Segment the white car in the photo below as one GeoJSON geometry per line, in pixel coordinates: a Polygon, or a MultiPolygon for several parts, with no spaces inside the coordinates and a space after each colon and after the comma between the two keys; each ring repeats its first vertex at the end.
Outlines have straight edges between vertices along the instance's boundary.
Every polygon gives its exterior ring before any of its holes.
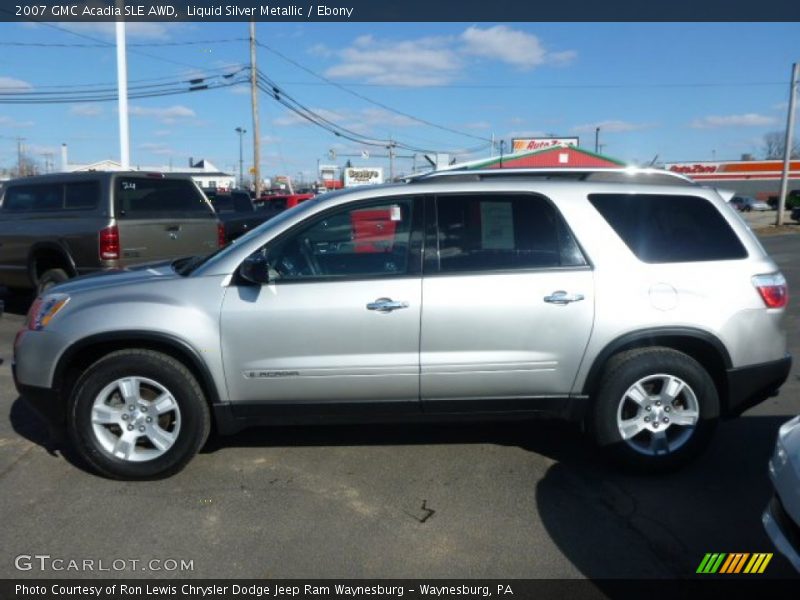
{"type": "Polygon", "coordinates": [[[800,572],[800,415],[780,426],[775,451],[769,465],[769,473],[775,489],[775,494],[763,514],[762,521],[769,536],[779,551],[787,557],[797,571],[800,572]]]}

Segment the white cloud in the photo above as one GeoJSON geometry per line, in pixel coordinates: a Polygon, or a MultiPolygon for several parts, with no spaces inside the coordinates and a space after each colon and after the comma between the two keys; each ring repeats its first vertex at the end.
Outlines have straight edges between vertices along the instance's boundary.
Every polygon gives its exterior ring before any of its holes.
{"type": "Polygon", "coordinates": [[[249,94],[251,90],[248,85],[243,84],[241,85],[236,85],[230,88],[230,93],[237,95],[244,95],[249,94]]]}
{"type": "Polygon", "coordinates": [[[170,156],[175,154],[175,151],[167,145],[162,143],[143,143],[138,146],[139,150],[140,149],[155,155],[161,155],[170,156]]]}
{"type": "Polygon", "coordinates": [[[153,131],[152,135],[156,137],[164,137],[168,136],[172,134],[172,131],[168,129],[164,129],[160,130],[157,130],[153,131]]]}
{"type": "Polygon", "coordinates": [[[431,86],[449,83],[457,77],[462,67],[462,61],[453,48],[451,38],[443,37],[431,37],[402,41],[380,41],[369,35],[357,37],[351,46],[335,53],[342,62],[326,70],[325,75],[332,78],[357,79],[368,83],[414,87],[419,86],[431,86]]]}
{"type": "MultiPolygon", "coordinates": [[[[170,30],[171,26],[165,23],[157,22],[136,22],[126,21],[126,39],[134,40],[165,41],[171,39],[170,30]]],[[[58,24],[59,27],[77,33],[88,35],[96,35],[112,41],[115,37],[116,27],[114,20],[101,22],[63,22],[58,24]]]]}
{"type": "Polygon", "coordinates": [[[159,108],[153,107],[129,106],[129,115],[133,116],[154,118],[163,123],[170,124],[175,122],[180,119],[186,119],[195,117],[196,113],[191,109],[182,105],[174,105],[170,107],[163,107],[159,108]]]}
{"type": "Polygon", "coordinates": [[[26,81],[20,79],[9,77],[0,76],[0,90],[11,92],[23,92],[33,90],[33,85],[26,81]]]}
{"type": "Polygon", "coordinates": [[[703,129],[726,127],[739,127],[762,126],[774,125],[778,122],[776,118],[755,113],[745,113],[747,114],[719,116],[713,115],[694,120],[690,125],[692,128],[703,129]]]}
{"type": "Polygon", "coordinates": [[[478,121],[476,122],[465,123],[463,127],[467,129],[480,130],[486,130],[491,128],[491,124],[486,121],[478,121]]]}
{"type": "Polygon", "coordinates": [[[525,69],[529,69],[546,64],[555,64],[562,65],[571,62],[578,54],[574,51],[566,51],[555,53],[551,53],[546,50],[537,36],[502,25],[497,25],[486,29],[475,26],[471,26],[462,33],[460,38],[463,43],[462,51],[467,54],[497,60],[525,69]]]}
{"type": "Polygon", "coordinates": [[[103,107],[97,104],[78,104],[70,106],[69,115],[84,117],[97,117],[103,114],[103,107]]]}
{"type": "Polygon", "coordinates": [[[598,122],[576,126],[570,130],[574,133],[594,133],[599,126],[601,133],[615,133],[637,131],[652,128],[657,126],[651,123],[636,123],[619,120],[607,120],[598,122]]]}
{"type": "Polygon", "coordinates": [[[329,48],[325,45],[321,43],[317,43],[306,50],[309,55],[318,57],[327,58],[333,56],[334,52],[329,48]]]}
{"type": "Polygon", "coordinates": [[[339,61],[324,72],[330,78],[353,79],[374,84],[415,87],[445,85],[460,78],[472,57],[502,62],[523,69],[529,69],[543,65],[560,66],[572,62],[578,54],[572,50],[550,52],[535,35],[503,25],[484,28],[472,26],[455,36],[432,36],[406,40],[381,40],[372,35],[360,35],[347,48],[335,50],[319,43],[308,50],[309,54],[323,58],[335,57],[339,61]]]}
{"type": "Polygon", "coordinates": [[[36,124],[32,121],[19,121],[11,117],[5,116],[0,116],[0,126],[12,128],[22,128],[31,127],[36,124]]]}
{"type": "MultiPolygon", "coordinates": [[[[415,126],[419,123],[411,118],[379,108],[371,107],[355,111],[347,109],[332,110],[321,108],[310,109],[325,119],[342,127],[363,135],[369,135],[376,129],[384,130],[378,137],[385,137],[385,130],[398,128],[415,126]]],[[[287,112],[285,114],[273,120],[273,124],[277,126],[291,126],[308,122],[295,113],[287,112]]]]}

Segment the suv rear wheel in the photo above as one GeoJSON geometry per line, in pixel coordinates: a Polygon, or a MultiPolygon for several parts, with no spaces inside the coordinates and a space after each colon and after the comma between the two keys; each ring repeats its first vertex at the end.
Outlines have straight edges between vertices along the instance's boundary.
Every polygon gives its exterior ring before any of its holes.
{"type": "Polygon", "coordinates": [[[625,466],[644,471],[668,470],[681,466],[699,454],[708,444],[719,414],[719,399],[714,383],[707,371],[692,357],[669,348],[643,348],[624,352],[611,359],[602,378],[595,401],[593,424],[597,443],[614,459],[625,466]]]}
{"type": "Polygon", "coordinates": [[[190,371],[181,363],[168,355],[148,350],[124,350],[109,354],[92,365],[78,382],[71,400],[68,427],[71,439],[81,456],[100,473],[113,478],[130,479],[149,479],[165,477],[180,471],[203,445],[210,431],[210,415],[202,390],[190,371]]]}

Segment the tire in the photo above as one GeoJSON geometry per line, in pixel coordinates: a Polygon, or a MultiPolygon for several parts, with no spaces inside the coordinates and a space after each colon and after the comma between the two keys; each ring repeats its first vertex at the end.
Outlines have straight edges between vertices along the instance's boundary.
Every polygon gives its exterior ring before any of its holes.
{"type": "Polygon", "coordinates": [[[196,379],[182,363],[167,355],[150,350],[132,349],[114,352],[95,362],[77,382],[68,407],[68,434],[73,445],[81,457],[100,474],[116,479],[139,480],[164,478],[177,473],[191,460],[204,444],[210,432],[210,413],[204,394],[196,379]]]}
{"type": "Polygon", "coordinates": [[[601,379],[594,405],[592,424],[596,442],[613,461],[622,466],[640,472],[660,472],[677,469],[695,458],[707,447],[719,416],[719,399],[715,385],[708,372],[692,357],[672,349],[653,347],[622,352],[611,359],[601,379]]]}
{"type": "Polygon", "coordinates": [[[56,284],[61,283],[70,279],[69,275],[64,269],[58,268],[48,269],[39,277],[37,287],[37,294],[40,295],[48,289],[56,284]]]}

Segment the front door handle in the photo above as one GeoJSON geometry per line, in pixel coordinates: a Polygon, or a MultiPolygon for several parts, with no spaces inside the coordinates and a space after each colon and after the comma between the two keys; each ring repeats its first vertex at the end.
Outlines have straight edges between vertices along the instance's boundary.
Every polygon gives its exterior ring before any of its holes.
{"type": "Polygon", "coordinates": [[[392,299],[383,297],[385,298],[380,298],[366,305],[367,310],[378,311],[376,312],[387,313],[398,309],[409,308],[409,303],[405,301],[393,301],[392,299]]]}
{"type": "Polygon", "coordinates": [[[554,291],[551,295],[543,297],[544,302],[561,305],[565,305],[570,303],[584,300],[584,294],[571,294],[561,290],[558,291],[554,291]]]}

